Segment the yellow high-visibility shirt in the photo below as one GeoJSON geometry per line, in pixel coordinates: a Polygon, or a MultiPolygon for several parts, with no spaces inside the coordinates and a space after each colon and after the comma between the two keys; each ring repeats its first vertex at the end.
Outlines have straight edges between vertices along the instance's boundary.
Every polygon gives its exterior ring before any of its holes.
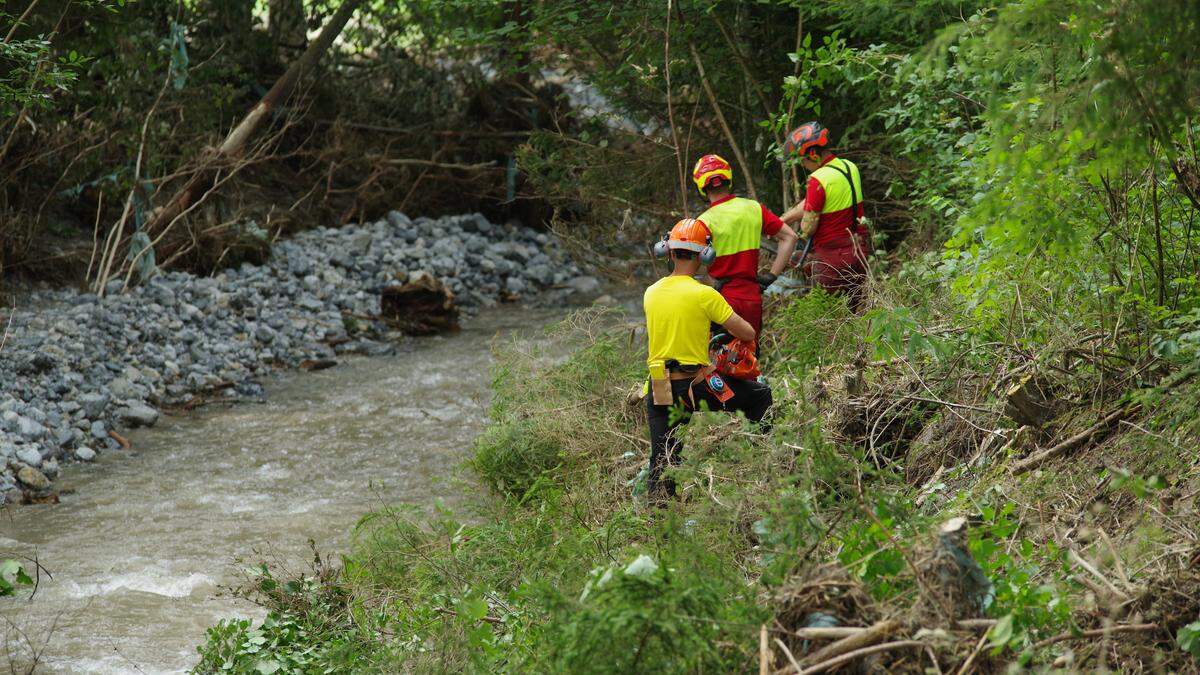
{"type": "Polygon", "coordinates": [[[709,361],[708,345],[711,323],[722,324],[732,316],[734,310],[718,291],[688,276],[673,275],[662,278],[646,289],[644,296],[644,310],[647,322],[648,352],[647,362],[652,377],[660,377],[666,361],[673,359],[684,365],[707,365],[709,361]]]}

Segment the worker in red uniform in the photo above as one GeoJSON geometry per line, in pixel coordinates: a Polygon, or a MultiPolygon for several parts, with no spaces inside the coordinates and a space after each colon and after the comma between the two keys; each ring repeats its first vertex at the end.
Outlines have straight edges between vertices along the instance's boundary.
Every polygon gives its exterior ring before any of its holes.
{"type": "Polygon", "coordinates": [[[716,258],[709,267],[708,273],[716,282],[715,286],[737,314],[742,317],[760,334],[762,323],[762,293],[786,268],[798,240],[796,232],[765,206],[753,200],[735,196],[732,191],[733,174],[730,164],[717,155],[709,154],[701,157],[694,166],[693,175],[694,184],[709,203],[709,208],[696,218],[711,231],[716,258]],[[774,238],[778,243],[778,251],[769,272],[759,273],[759,250],[763,235],[774,238]]]}
{"type": "Polygon", "coordinates": [[[857,165],[834,154],[827,129],[817,122],[808,122],[793,130],[786,140],[785,151],[799,156],[801,165],[809,174],[804,200],[783,214],[782,221],[789,224],[798,222],[802,237],[812,240],[806,270],[814,283],[832,293],[847,294],[850,308],[858,312],[863,301],[863,286],[867,273],[867,255],[870,238],[864,211],[861,179],[857,165]]]}

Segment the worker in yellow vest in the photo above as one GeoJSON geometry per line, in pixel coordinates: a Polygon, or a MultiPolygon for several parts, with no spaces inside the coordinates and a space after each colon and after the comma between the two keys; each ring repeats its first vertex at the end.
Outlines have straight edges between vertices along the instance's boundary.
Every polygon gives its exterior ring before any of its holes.
{"type": "Polygon", "coordinates": [[[708,271],[720,293],[729,303],[758,333],[762,326],[762,292],[786,269],[798,239],[796,232],[765,206],[753,200],[735,196],[732,191],[733,172],[729,163],[717,155],[709,154],[701,157],[694,166],[693,179],[698,190],[709,201],[709,207],[696,218],[711,231],[716,256],[708,271]],[[769,271],[759,273],[759,252],[764,234],[778,241],[778,251],[769,271]]]}
{"type": "Polygon", "coordinates": [[[710,410],[741,411],[752,422],[761,422],[773,402],[769,385],[759,381],[723,376],[715,372],[709,355],[710,326],[715,324],[734,337],[749,342],[756,338],[755,331],[718,292],[694,278],[702,264],[711,264],[715,257],[708,228],[692,218],[678,222],[655,248],[656,255],[671,257],[672,273],[647,288],[644,295],[644,308],[647,325],[649,388],[646,405],[651,444],[650,466],[647,483],[649,497],[656,502],[675,494],[674,482],[662,475],[665,468],[680,463],[681,442],[676,434],[677,428],[688,420],[691,413],[705,406],[710,410]],[[673,409],[684,414],[673,414],[673,409]]]}
{"type": "Polygon", "coordinates": [[[870,237],[865,216],[861,178],[857,166],[848,160],[837,157],[833,150],[828,129],[817,122],[808,122],[793,130],[785,142],[785,152],[799,156],[802,167],[809,173],[804,200],[783,214],[781,221],[790,224],[798,222],[802,237],[811,240],[811,248],[805,268],[813,282],[832,293],[846,294],[851,308],[857,312],[863,301],[863,286],[867,272],[867,254],[870,237]]]}

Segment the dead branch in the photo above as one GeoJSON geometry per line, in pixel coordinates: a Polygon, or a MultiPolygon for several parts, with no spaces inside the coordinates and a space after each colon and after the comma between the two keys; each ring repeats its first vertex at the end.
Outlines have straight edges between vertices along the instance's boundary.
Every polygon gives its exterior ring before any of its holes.
{"type": "Polygon", "coordinates": [[[773,661],[769,644],[766,624],[760,625],[759,644],[759,671],[760,675],[767,675],[770,671],[770,666],[773,661]]]}
{"type": "MultiPolygon", "coordinates": [[[[117,254],[127,219],[137,191],[142,189],[140,177],[144,159],[149,126],[167,90],[173,75],[172,70],[168,68],[153,103],[144,118],[141,130],[132,179],[132,185],[121,217],[115,230],[115,234],[111,233],[105,244],[109,247],[102,254],[100,268],[94,287],[96,294],[103,296],[112,266],[117,254]]],[[[134,260],[145,254],[143,250],[134,260]]],[[[128,276],[124,284],[128,284],[128,276]]],[[[132,264],[129,269],[132,273],[132,264]]]]}
{"type": "Polygon", "coordinates": [[[956,672],[955,675],[967,675],[970,671],[975,660],[982,651],[987,642],[988,637],[988,633],[984,633],[978,641],[975,647],[967,658],[956,672]]]}
{"type": "Polygon", "coordinates": [[[727,122],[715,93],[709,80],[698,52],[693,41],[689,38],[688,45],[694,65],[697,69],[702,85],[714,113],[739,166],[739,170],[745,177],[747,189],[751,199],[758,201],[752,175],[748,169],[748,165],[742,152],[727,122]]]}
{"type": "Polygon", "coordinates": [[[23,12],[17,19],[12,26],[1,44],[8,44],[14,36],[19,26],[21,26],[31,13],[35,7],[39,4],[40,0],[32,0],[23,12]]]}
{"type": "Polygon", "coordinates": [[[882,641],[901,628],[902,624],[896,620],[885,620],[876,623],[860,632],[841,639],[828,645],[808,656],[804,660],[807,664],[820,663],[882,641]]]}
{"type": "Polygon", "coordinates": [[[1066,632],[1038,642],[1033,645],[1033,649],[1039,649],[1059,642],[1075,640],[1081,640],[1105,636],[1117,633],[1128,633],[1149,632],[1161,630],[1159,625],[1151,623],[1118,625],[1105,628],[1085,630],[1077,634],[1066,632]]]}
{"type": "Polygon", "coordinates": [[[837,626],[833,627],[812,627],[796,629],[793,633],[796,637],[807,640],[843,639],[844,638],[858,635],[870,628],[866,627],[850,627],[837,626]]]}
{"type": "Polygon", "coordinates": [[[183,213],[200,197],[212,189],[211,173],[214,167],[240,154],[249,140],[269,116],[290,94],[303,75],[312,69],[342,30],[363,0],[345,0],[317,37],[302,54],[274,84],[258,103],[226,137],[218,148],[202,151],[196,162],[198,167],[186,183],[163,208],[156,212],[145,228],[149,233],[161,230],[183,213]]]}
{"type": "Polygon", "coordinates": [[[833,669],[862,657],[881,652],[904,648],[923,648],[927,645],[923,642],[912,640],[900,640],[867,647],[853,651],[817,664],[800,671],[800,675],[811,675],[833,669]]]}
{"type": "MultiPolygon", "coordinates": [[[[802,667],[800,666],[792,652],[782,640],[775,638],[774,641],[783,652],[785,656],[796,671],[798,672],[802,671],[802,667]]],[[[764,630],[765,632],[765,625],[764,630]]]]}
{"type": "Polygon", "coordinates": [[[114,431],[110,430],[108,433],[109,437],[118,442],[118,443],[123,449],[128,450],[132,447],[131,442],[123,436],[114,431]]]}
{"type": "Polygon", "coordinates": [[[1071,547],[1068,551],[1068,558],[1076,565],[1096,578],[1113,594],[1123,600],[1130,600],[1129,595],[1117,586],[1089,562],[1071,547]]]}
{"type": "Polygon", "coordinates": [[[1118,408],[1087,429],[1049,448],[1036,453],[1016,463],[1011,471],[1014,475],[1026,472],[1039,466],[1048,460],[1063,454],[1085,443],[1098,433],[1123,418],[1133,414],[1141,407],[1137,405],[1126,405],[1118,408]]]}
{"type": "Polygon", "coordinates": [[[496,168],[497,164],[495,161],[484,162],[473,164],[449,163],[430,160],[411,158],[405,158],[387,159],[377,156],[367,157],[385,164],[396,166],[418,166],[447,169],[469,170],[480,170],[490,168],[496,168]]]}

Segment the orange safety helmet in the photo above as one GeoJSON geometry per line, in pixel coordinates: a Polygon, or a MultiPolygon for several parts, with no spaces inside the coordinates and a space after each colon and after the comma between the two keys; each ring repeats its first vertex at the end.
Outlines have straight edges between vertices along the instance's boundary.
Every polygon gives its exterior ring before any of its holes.
{"type": "Polygon", "coordinates": [[[685,250],[698,253],[702,263],[709,264],[716,258],[715,250],[711,246],[711,234],[707,226],[702,222],[695,219],[688,218],[679,221],[674,225],[670,232],[654,245],[654,254],[658,257],[666,257],[670,250],[685,250]]]}
{"type": "Polygon", "coordinates": [[[701,156],[693,168],[693,180],[701,194],[703,195],[711,182],[717,179],[724,179],[732,184],[733,174],[730,164],[720,156],[712,154],[701,156]]]}
{"type": "Polygon", "coordinates": [[[803,157],[811,149],[829,145],[829,131],[818,122],[812,121],[801,125],[789,133],[785,142],[785,152],[803,157]]]}

